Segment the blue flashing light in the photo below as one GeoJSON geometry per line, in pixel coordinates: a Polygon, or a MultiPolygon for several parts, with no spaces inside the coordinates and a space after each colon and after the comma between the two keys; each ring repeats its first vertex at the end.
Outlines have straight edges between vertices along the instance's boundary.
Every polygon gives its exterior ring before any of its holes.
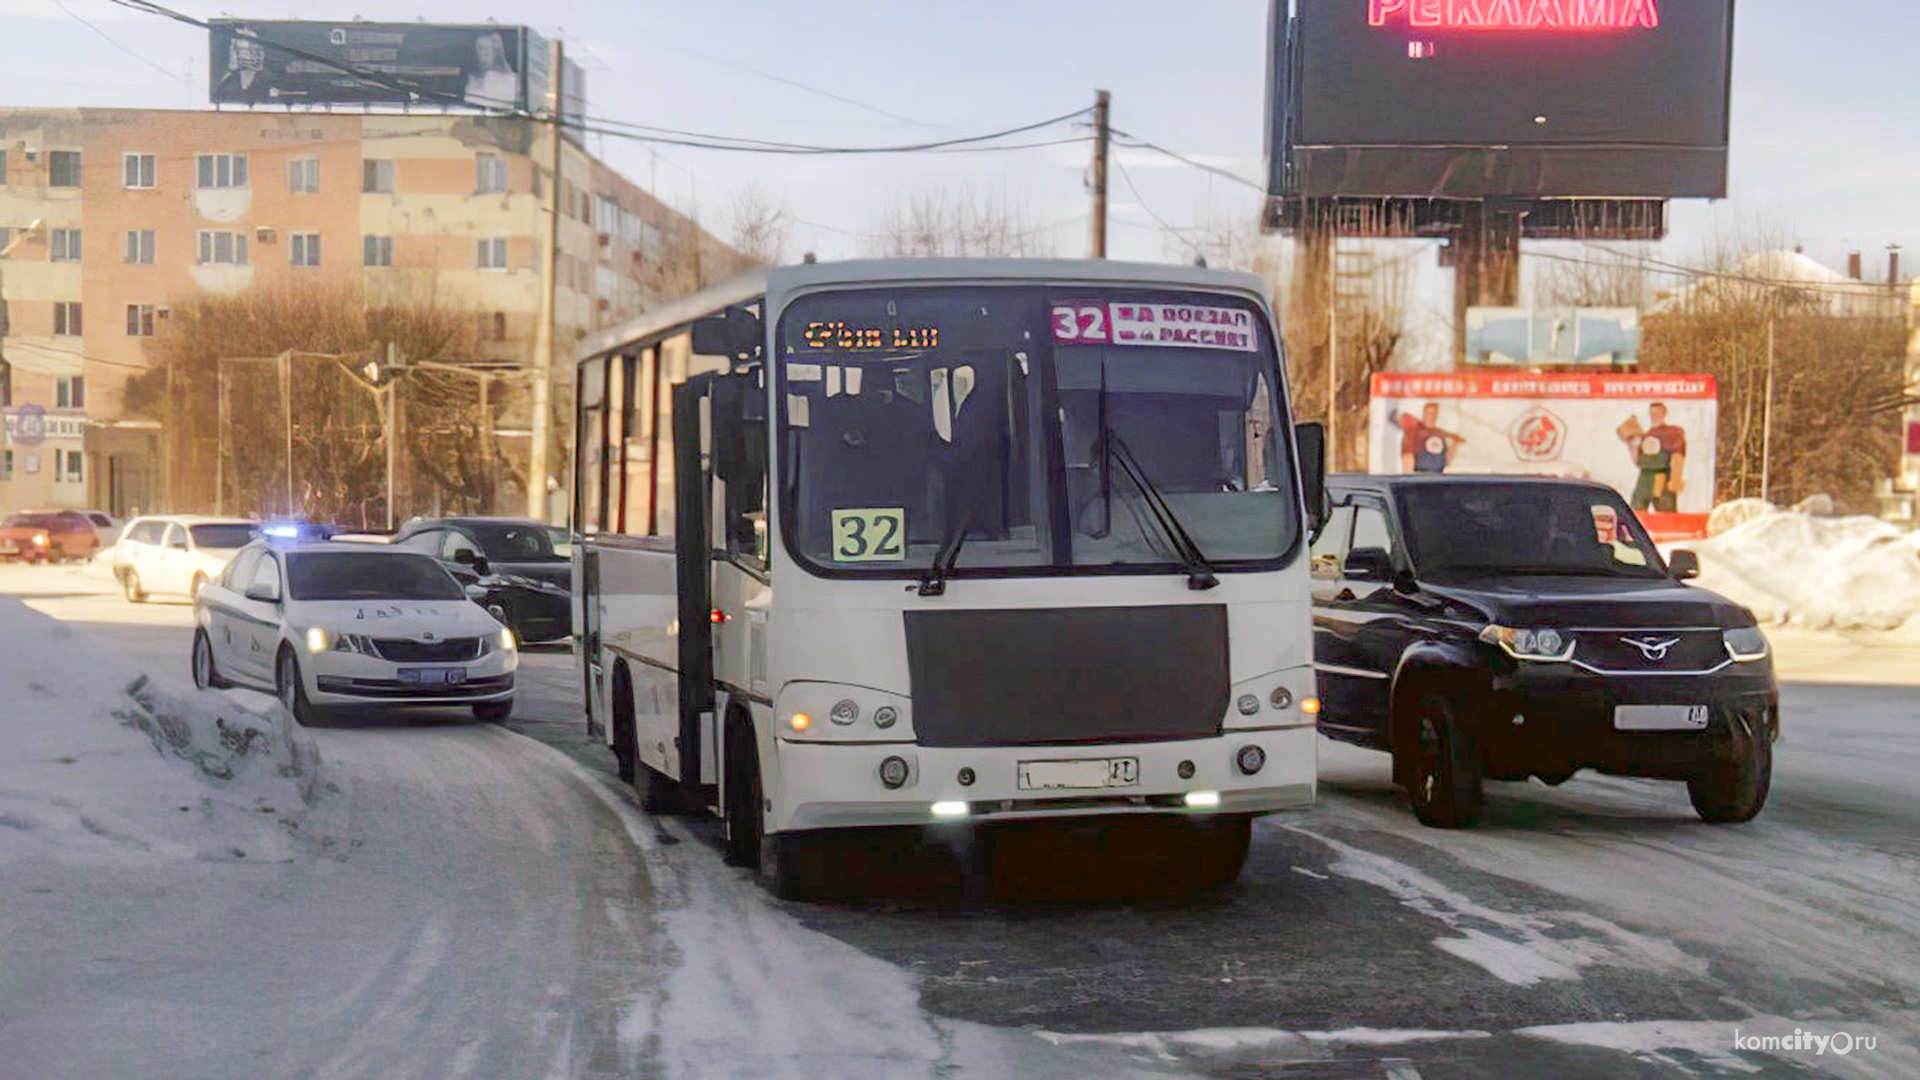
{"type": "Polygon", "coordinates": [[[268,525],[261,529],[262,536],[285,539],[295,538],[300,535],[300,528],[295,525],[268,525]]]}

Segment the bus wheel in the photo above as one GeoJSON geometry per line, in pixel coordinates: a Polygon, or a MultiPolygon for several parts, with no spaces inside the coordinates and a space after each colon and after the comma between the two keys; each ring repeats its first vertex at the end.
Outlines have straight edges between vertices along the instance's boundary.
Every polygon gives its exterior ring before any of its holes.
{"type": "Polygon", "coordinates": [[[826,834],[784,833],[772,836],[762,836],[760,844],[760,875],[775,896],[783,900],[803,900],[821,894],[826,880],[824,865],[826,834]]]}
{"type": "Polygon", "coordinates": [[[757,750],[750,727],[733,719],[727,729],[723,801],[725,829],[725,855],[727,864],[757,868],[761,865],[763,797],[757,750]]]}

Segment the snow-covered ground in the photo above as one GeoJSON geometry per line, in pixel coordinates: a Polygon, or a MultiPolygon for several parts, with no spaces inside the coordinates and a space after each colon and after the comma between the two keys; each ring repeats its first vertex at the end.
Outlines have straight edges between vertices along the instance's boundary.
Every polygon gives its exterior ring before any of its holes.
{"type": "Polygon", "coordinates": [[[1721,593],[1751,608],[1762,623],[1799,629],[1891,634],[1896,641],[1920,643],[1920,532],[1902,531],[1878,519],[1863,517],[1829,518],[1775,508],[1750,500],[1722,507],[1718,518],[1742,522],[1707,540],[1674,545],[1697,551],[1703,564],[1699,585],[1721,593]]]}

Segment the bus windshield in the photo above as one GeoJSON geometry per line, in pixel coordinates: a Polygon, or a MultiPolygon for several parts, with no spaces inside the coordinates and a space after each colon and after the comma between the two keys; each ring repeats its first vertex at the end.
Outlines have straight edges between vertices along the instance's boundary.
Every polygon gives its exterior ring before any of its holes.
{"type": "Polygon", "coordinates": [[[1056,572],[1178,569],[1184,532],[1209,566],[1223,570],[1268,568],[1291,553],[1300,537],[1299,509],[1273,335],[1260,308],[1240,297],[1195,291],[1121,286],[964,286],[863,289],[804,295],[783,311],[778,329],[782,526],[789,552],[818,573],[911,575],[925,571],[943,551],[956,571],[1056,572]]]}

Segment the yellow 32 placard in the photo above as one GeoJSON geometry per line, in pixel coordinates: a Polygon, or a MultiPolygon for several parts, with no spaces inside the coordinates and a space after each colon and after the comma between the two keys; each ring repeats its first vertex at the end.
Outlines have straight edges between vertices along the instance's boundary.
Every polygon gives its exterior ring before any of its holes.
{"type": "Polygon", "coordinates": [[[906,556],[905,512],[903,508],[860,508],[831,511],[832,539],[832,556],[835,562],[899,561],[906,556]]]}

